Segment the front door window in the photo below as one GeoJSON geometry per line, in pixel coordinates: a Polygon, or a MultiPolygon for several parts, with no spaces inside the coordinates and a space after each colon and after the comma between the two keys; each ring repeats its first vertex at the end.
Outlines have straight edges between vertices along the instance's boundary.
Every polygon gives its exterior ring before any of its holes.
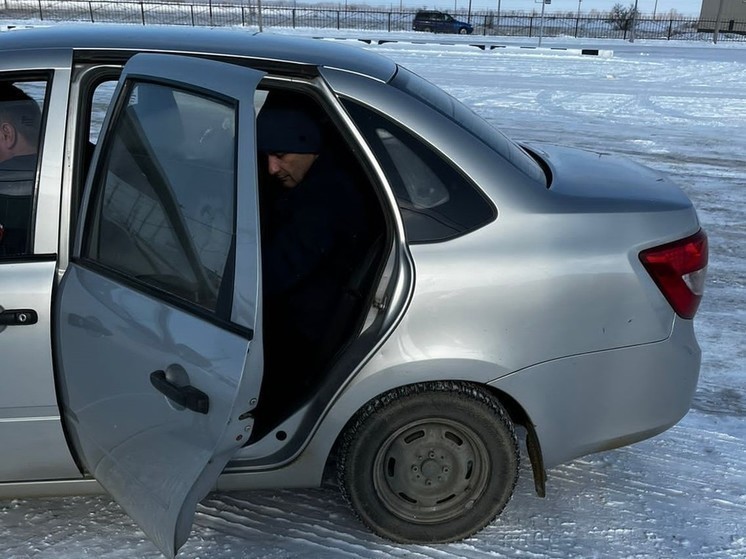
{"type": "Polygon", "coordinates": [[[33,79],[13,79],[0,77],[0,261],[9,258],[16,259],[32,253],[33,231],[32,223],[36,186],[38,156],[47,87],[47,80],[33,79]]]}

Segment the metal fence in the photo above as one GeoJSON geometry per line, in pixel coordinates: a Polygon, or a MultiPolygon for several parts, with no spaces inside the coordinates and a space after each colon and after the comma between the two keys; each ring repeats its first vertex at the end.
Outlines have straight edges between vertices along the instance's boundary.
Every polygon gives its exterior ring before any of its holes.
{"type": "MultiPolygon", "coordinates": [[[[264,2],[260,5],[254,0],[233,3],[206,1],[201,2],[151,1],[22,0],[0,0],[0,19],[11,20],[71,21],[200,26],[249,26],[362,30],[375,31],[411,31],[415,10],[374,10],[351,7],[321,8],[308,5],[287,5],[264,2]]],[[[629,22],[614,21],[604,16],[581,15],[544,16],[543,37],[566,37],[628,39],[631,33],[629,22]]],[[[540,34],[541,16],[537,14],[487,11],[478,12],[455,11],[453,15],[474,25],[474,34],[488,36],[536,37],[540,34]]],[[[638,39],[668,39],[711,40],[717,23],[693,18],[655,18],[642,16],[636,20],[634,34],[638,39]]],[[[746,22],[726,21],[720,25],[719,40],[724,41],[746,41],[746,22]]]]}

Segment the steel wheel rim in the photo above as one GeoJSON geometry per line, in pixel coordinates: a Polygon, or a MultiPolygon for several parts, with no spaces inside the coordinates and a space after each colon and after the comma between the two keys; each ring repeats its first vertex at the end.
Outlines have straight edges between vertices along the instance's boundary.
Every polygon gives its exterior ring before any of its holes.
{"type": "Polygon", "coordinates": [[[374,463],[373,478],[376,493],[387,510],[401,519],[418,524],[431,524],[447,521],[461,516],[472,507],[486,489],[489,479],[490,463],[487,447],[473,429],[458,422],[443,418],[432,418],[409,423],[391,434],[378,450],[374,463]]]}

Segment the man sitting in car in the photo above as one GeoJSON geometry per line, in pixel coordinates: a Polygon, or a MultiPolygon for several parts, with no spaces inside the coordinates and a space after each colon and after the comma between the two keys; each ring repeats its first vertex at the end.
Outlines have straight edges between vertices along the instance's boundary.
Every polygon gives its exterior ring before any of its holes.
{"type": "Polygon", "coordinates": [[[41,116],[38,104],[24,92],[14,85],[6,82],[0,82],[0,256],[26,254],[32,207],[35,174],[37,163],[37,145],[40,128],[41,116]]]}
{"type": "Polygon", "coordinates": [[[286,398],[293,387],[301,390],[328,359],[342,333],[335,331],[340,325],[335,323],[336,311],[352,266],[370,234],[370,219],[359,184],[335,159],[327,145],[317,115],[306,109],[265,106],[257,118],[257,135],[262,177],[262,235],[265,358],[264,398],[276,392],[286,398]]]}

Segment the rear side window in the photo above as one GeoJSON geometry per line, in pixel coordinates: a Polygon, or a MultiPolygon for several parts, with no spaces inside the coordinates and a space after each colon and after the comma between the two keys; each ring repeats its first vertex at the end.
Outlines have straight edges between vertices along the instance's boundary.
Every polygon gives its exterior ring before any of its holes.
{"type": "Polygon", "coordinates": [[[541,167],[529,154],[474,112],[469,108],[443,90],[405,68],[398,67],[397,73],[390,84],[427,105],[469,132],[496,152],[508,162],[527,176],[543,185],[547,186],[547,177],[541,167]]]}
{"type": "Polygon", "coordinates": [[[33,240],[33,220],[39,156],[44,110],[48,84],[45,79],[5,79],[0,73],[0,260],[8,258],[15,259],[31,253],[33,240]]]}
{"type": "Polygon", "coordinates": [[[470,181],[421,140],[380,114],[351,101],[345,101],[345,106],[363,134],[382,167],[395,193],[409,242],[418,243],[441,241],[456,237],[481,226],[492,220],[495,214],[492,206],[470,181]]]}
{"type": "Polygon", "coordinates": [[[235,217],[235,106],[194,93],[148,83],[136,83],[131,87],[127,104],[121,111],[109,135],[102,167],[95,180],[96,199],[89,214],[83,257],[143,287],[154,288],[211,312],[217,312],[218,301],[224,281],[231,282],[224,272],[230,268],[235,217]]]}

